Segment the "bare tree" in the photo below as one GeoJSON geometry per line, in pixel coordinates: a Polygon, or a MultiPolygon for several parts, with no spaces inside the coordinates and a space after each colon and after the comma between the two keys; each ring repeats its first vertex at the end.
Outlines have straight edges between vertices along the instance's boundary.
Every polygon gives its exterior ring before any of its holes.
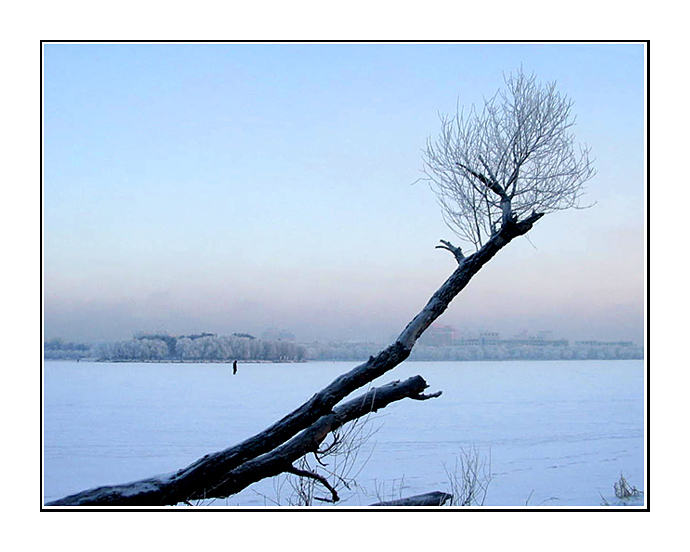
{"type": "Polygon", "coordinates": [[[529,77],[520,71],[505,78],[506,90],[500,90],[478,111],[473,107],[466,113],[460,109],[454,117],[443,116],[441,134],[436,140],[429,139],[424,154],[425,165],[423,171],[441,203],[446,221],[459,237],[470,242],[477,250],[510,221],[524,219],[534,213],[546,213],[578,206],[584,190],[583,183],[595,175],[587,147],[576,148],[571,130],[575,122],[572,112],[572,102],[557,91],[555,82],[542,86],[533,75],[529,77]]]}
{"type": "Polygon", "coordinates": [[[456,457],[454,468],[451,470],[444,466],[445,471],[448,478],[452,495],[451,506],[483,506],[492,478],[491,469],[491,461],[490,450],[488,457],[482,457],[477,449],[473,445],[471,449],[461,449],[459,457],[456,457]]]}
{"type": "MultiPolygon", "coordinates": [[[[124,484],[91,489],[51,502],[50,506],[96,505],[164,505],[203,499],[229,497],[261,479],[287,473],[311,479],[322,487],[334,502],[339,499],[336,487],[324,476],[295,463],[309,453],[321,454],[327,436],[345,424],[404,398],[423,400],[439,396],[440,392],[424,394],[427,384],[420,375],[372,389],[360,397],[339,405],[347,396],[388,372],[407,359],[418,338],[439,317],[479,270],[512,240],[529,232],[535,223],[548,212],[578,206],[583,183],[594,174],[586,148],[576,155],[569,130],[572,126],[571,103],[556,92],[554,85],[539,86],[533,77],[526,78],[521,71],[505,80],[508,88],[486,103],[480,115],[472,108],[467,117],[460,114],[453,119],[443,119],[442,132],[438,142],[430,141],[425,155],[426,173],[444,208],[447,222],[462,237],[474,245],[477,251],[468,256],[446,240],[439,246],[452,252],[459,265],[390,346],[360,365],[340,376],[302,405],[265,430],[241,443],[204,457],[174,473],[124,484]]],[[[433,493],[433,501],[446,500],[448,495],[433,493]]]]}

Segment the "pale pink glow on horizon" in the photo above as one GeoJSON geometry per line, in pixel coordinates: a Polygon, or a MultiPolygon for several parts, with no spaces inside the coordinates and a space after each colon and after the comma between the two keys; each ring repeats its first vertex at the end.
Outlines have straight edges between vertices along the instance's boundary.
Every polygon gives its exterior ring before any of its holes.
{"type": "Polygon", "coordinates": [[[526,331],[551,330],[565,338],[644,341],[644,48],[640,45],[356,45],[229,45],[216,47],[76,44],[45,46],[43,237],[44,337],[89,341],[126,338],[138,331],[260,333],[268,327],[288,328],[299,340],[388,340],[398,334],[454,269],[453,256],[433,247],[443,238],[464,247],[444,224],[435,198],[425,183],[417,183],[424,141],[438,131],[438,114],[493,93],[501,85],[503,72],[521,64],[544,80],[552,80],[575,101],[576,136],[593,148],[598,174],[587,186],[593,208],[545,216],[528,236],[511,244],[475,277],[441,320],[458,328],[496,330],[507,336],[526,331]]]}

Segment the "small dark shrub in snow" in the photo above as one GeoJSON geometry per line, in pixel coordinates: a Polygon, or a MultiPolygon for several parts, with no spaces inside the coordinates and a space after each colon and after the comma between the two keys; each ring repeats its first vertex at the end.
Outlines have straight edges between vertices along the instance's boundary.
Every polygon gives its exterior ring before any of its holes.
{"type": "Polygon", "coordinates": [[[614,491],[617,498],[622,499],[626,499],[630,498],[639,497],[641,493],[636,487],[630,485],[621,473],[620,479],[614,483],[614,491]]]}

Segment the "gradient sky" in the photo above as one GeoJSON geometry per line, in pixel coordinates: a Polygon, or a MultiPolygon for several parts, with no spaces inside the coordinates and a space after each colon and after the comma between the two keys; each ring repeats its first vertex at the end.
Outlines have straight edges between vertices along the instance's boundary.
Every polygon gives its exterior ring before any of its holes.
{"type": "Polygon", "coordinates": [[[645,103],[644,46],[637,44],[44,44],[43,81],[43,264],[45,337],[84,341],[128,338],[138,331],[260,333],[270,327],[290,329],[299,340],[390,340],[396,336],[456,267],[451,253],[433,248],[441,238],[461,243],[445,225],[435,197],[425,183],[414,183],[421,175],[421,151],[428,137],[439,132],[439,113],[453,113],[457,105],[479,104],[503,84],[503,74],[520,66],[543,81],[557,80],[559,90],[572,98],[577,119],[576,138],[592,147],[598,175],[587,184],[590,209],[557,213],[544,217],[528,236],[510,244],[480,272],[439,321],[464,331],[493,330],[508,338],[521,331],[552,330],[557,338],[643,341],[645,292],[645,103]]]}

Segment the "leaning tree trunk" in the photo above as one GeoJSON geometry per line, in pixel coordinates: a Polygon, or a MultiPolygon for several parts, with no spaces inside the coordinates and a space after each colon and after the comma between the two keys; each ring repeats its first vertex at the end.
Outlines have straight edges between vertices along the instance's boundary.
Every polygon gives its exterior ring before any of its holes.
{"type": "MultiPolygon", "coordinates": [[[[369,360],[340,376],[298,408],[265,430],[237,445],[201,458],[185,468],[169,475],[145,479],[127,484],[95,488],[49,502],[47,506],[142,506],[171,505],[197,499],[224,498],[237,493],[256,481],[285,472],[294,473],[298,471],[291,463],[317,448],[329,433],[343,424],[403,398],[424,399],[439,396],[440,392],[428,396],[422,393],[428,384],[419,376],[373,389],[364,396],[336,407],[346,396],[391,370],[407,359],[418,338],[447,308],[451,302],[466,286],[474,275],[499,251],[516,237],[526,234],[544,214],[536,213],[520,222],[513,218],[505,222],[484,246],[466,258],[459,249],[446,242],[441,247],[452,251],[459,266],[406,327],[394,343],[369,360]]],[[[335,491],[322,481],[332,493],[336,499],[335,491]]]]}

